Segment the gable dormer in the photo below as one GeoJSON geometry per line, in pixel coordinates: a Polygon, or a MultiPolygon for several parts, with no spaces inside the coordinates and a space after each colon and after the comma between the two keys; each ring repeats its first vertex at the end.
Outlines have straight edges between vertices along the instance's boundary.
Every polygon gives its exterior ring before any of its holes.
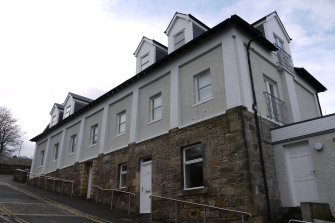
{"type": "Polygon", "coordinates": [[[278,15],[276,11],[275,11],[264,17],[252,24],[255,28],[261,31],[262,35],[272,43],[273,43],[278,47],[279,47],[289,54],[290,54],[290,49],[289,44],[292,39],[290,37],[285,28],[278,15]]]}
{"type": "Polygon", "coordinates": [[[179,48],[188,42],[197,37],[208,30],[209,30],[209,27],[208,27],[203,23],[190,14],[184,14],[177,12],[176,12],[165,32],[168,37],[168,52],[169,54],[175,50],[179,48]]]}
{"type": "Polygon", "coordinates": [[[63,104],[64,111],[63,118],[64,119],[76,112],[88,104],[93,100],[76,94],[69,92],[63,104]]]}
{"type": "Polygon", "coordinates": [[[136,58],[136,73],[140,72],[154,63],[167,55],[167,47],[156,41],[152,39],[148,39],[147,37],[143,37],[136,50],[134,54],[136,58]]]}
{"type": "Polygon", "coordinates": [[[49,127],[51,127],[55,125],[59,122],[62,121],[63,118],[63,114],[64,110],[63,105],[56,103],[55,103],[52,108],[51,113],[50,111],[51,118],[50,122],[49,127]]]}
{"type": "Polygon", "coordinates": [[[275,11],[264,17],[252,24],[255,28],[261,31],[262,35],[271,42],[277,47],[277,51],[275,53],[277,57],[277,61],[278,69],[281,70],[285,69],[294,73],[294,65],[291,57],[290,46],[289,46],[291,39],[279,17],[276,11],[275,11]]]}

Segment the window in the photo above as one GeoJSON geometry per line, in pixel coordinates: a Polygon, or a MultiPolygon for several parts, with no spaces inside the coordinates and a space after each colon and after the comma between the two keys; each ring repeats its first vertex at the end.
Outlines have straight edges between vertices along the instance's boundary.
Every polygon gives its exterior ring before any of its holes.
{"type": "Polygon", "coordinates": [[[91,137],[90,135],[91,141],[91,145],[95,145],[97,143],[98,135],[98,124],[97,124],[91,127],[91,137]]]}
{"type": "Polygon", "coordinates": [[[278,36],[274,34],[275,45],[279,47],[284,50],[284,44],[283,40],[281,40],[278,36]]]}
{"type": "Polygon", "coordinates": [[[44,161],[44,157],[45,151],[44,150],[40,152],[40,166],[43,166],[44,161]]]}
{"type": "Polygon", "coordinates": [[[149,53],[145,54],[145,55],[141,57],[141,63],[142,71],[146,66],[147,68],[147,64],[149,63],[149,53]]]}
{"type": "Polygon", "coordinates": [[[65,118],[69,116],[71,111],[71,106],[68,106],[66,109],[64,117],[65,118]]]}
{"type": "Polygon", "coordinates": [[[60,143],[56,143],[54,146],[54,160],[57,160],[58,158],[59,144],[60,143]]]}
{"type": "Polygon", "coordinates": [[[119,167],[119,188],[124,188],[126,187],[126,183],[127,169],[127,164],[121,164],[119,167]]]}
{"type": "Polygon", "coordinates": [[[120,135],[125,133],[126,123],[126,111],[124,111],[118,114],[118,125],[117,134],[120,135]]]}
{"type": "Polygon", "coordinates": [[[203,181],[203,162],[201,145],[197,143],[197,145],[190,146],[184,149],[183,152],[183,162],[184,184],[184,188],[185,190],[190,189],[195,189],[200,188],[204,186],[203,181]]]}
{"type": "Polygon", "coordinates": [[[72,135],[70,139],[70,150],[69,148],[70,154],[74,153],[76,145],[77,145],[77,138],[76,134],[74,135],[72,135]]]}
{"type": "Polygon", "coordinates": [[[212,97],[212,89],[210,72],[208,71],[197,76],[196,77],[196,85],[197,93],[196,91],[197,97],[197,102],[199,102],[207,99],[211,97],[212,97]]]}
{"type": "Polygon", "coordinates": [[[174,37],[174,45],[175,49],[177,49],[185,44],[185,33],[183,29],[182,31],[178,32],[174,37]]]}
{"type": "Polygon", "coordinates": [[[54,126],[56,123],[56,115],[54,115],[53,117],[52,115],[51,126],[54,126]]]}
{"type": "Polygon", "coordinates": [[[281,102],[278,98],[277,92],[278,92],[276,83],[271,81],[267,79],[264,80],[265,86],[265,94],[267,105],[267,112],[268,117],[275,119],[277,121],[279,121],[280,117],[280,110],[281,102]]]}
{"type": "Polygon", "coordinates": [[[154,96],[150,99],[151,107],[151,121],[158,120],[161,118],[162,108],[162,100],[161,93],[158,94],[154,96]]]}

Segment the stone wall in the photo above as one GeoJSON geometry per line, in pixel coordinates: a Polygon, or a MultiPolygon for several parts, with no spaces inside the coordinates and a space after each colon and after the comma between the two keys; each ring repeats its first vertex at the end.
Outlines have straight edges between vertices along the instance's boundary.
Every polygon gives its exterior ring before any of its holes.
{"type": "MultiPolygon", "coordinates": [[[[139,213],[140,173],[140,159],[151,155],[152,163],[152,194],[156,195],[232,209],[236,209],[253,213],[253,222],[266,222],[266,207],[262,174],[255,124],[253,114],[249,112],[243,107],[237,107],[227,111],[226,114],[180,129],[173,129],[167,134],[139,143],[131,144],[127,147],[108,154],[102,155],[95,159],[86,163],[77,163],[72,166],[55,172],[50,175],[63,178],[73,179],[77,182],[75,186],[75,196],[86,197],[87,186],[88,166],[92,163],[93,173],[92,185],[98,185],[104,188],[117,188],[118,178],[118,169],[120,164],[127,163],[127,191],[136,193],[136,197],[131,202],[132,212],[139,213]],[[203,166],[204,188],[193,190],[183,190],[182,148],[199,142],[203,150],[203,166]]],[[[263,148],[272,208],[276,210],[279,206],[279,193],[275,173],[272,148],[270,144],[265,142],[270,142],[270,127],[274,124],[262,119],[261,124],[263,135],[263,148]]],[[[175,211],[174,203],[154,198],[152,202],[153,210],[153,218],[165,221],[174,221],[175,211]]],[[[179,222],[194,222],[201,221],[203,217],[203,209],[181,204],[178,207],[179,222]]],[[[233,222],[241,219],[236,216],[216,211],[207,211],[207,222],[233,222]]],[[[114,194],[114,207],[126,210],[128,197],[123,194],[114,194]]],[[[105,204],[110,204],[110,196],[107,192],[101,197],[105,204]]],[[[96,193],[92,188],[92,196],[96,193]]]]}

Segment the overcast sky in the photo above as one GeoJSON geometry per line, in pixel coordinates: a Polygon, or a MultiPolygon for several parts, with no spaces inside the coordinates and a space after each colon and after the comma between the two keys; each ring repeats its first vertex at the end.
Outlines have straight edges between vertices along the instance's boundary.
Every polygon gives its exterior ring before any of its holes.
{"type": "Polygon", "coordinates": [[[234,14],[238,15],[248,22],[251,23],[276,10],[292,39],[291,48],[295,67],[304,67],[322,83],[328,88],[328,92],[319,94],[324,114],[335,113],[335,76],[335,0],[267,0],[261,1],[239,0],[194,0],[190,1],[174,0],[161,1],[153,0],[11,0],[9,1],[0,1],[0,106],[5,106],[12,110],[13,115],[17,118],[22,130],[26,132],[26,137],[21,154],[32,157],[35,144],[28,140],[42,132],[50,120],[50,112],[54,102],[63,103],[68,92],[76,93],[94,99],[121,83],[135,74],[135,59],[133,54],[143,35],[167,45],[167,39],[164,32],[175,12],[190,13],[210,27],[214,26],[234,14]]]}

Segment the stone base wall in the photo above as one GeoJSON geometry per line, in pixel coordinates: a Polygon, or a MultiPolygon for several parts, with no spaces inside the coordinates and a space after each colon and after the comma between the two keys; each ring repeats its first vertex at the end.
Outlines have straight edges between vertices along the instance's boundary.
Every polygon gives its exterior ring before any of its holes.
{"type": "MultiPolygon", "coordinates": [[[[139,213],[140,181],[140,159],[150,156],[152,160],[152,194],[182,200],[249,212],[253,214],[253,222],[267,222],[264,188],[254,116],[243,107],[237,107],[227,111],[226,114],[206,120],[182,129],[173,129],[167,134],[139,143],[131,144],[127,147],[111,153],[101,155],[89,162],[83,163],[77,163],[72,166],[51,173],[52,176],[76,180],[74,196],[85,197],[87,192],[88,167],[92,164],[93,172],[92,186],[97,185],[104,188],[117,188],[119,165],[127,162],[127,186],[125,190],[136,193],[136,197],[131,199],[132,213],[139,213]],[[193,190],[183,190],[182,148],[200,142],[203,152],[203,168],[204,188],[193,190]]],[[[274,127],[271,122],[261,119],[261,123],[263,142],[263,149],[272,209],[274,213],[280,207],[279,192],[276,179],[272,148],[270,144],[270,127],[274,127]]],[[[153,218],[158,220],[174,222],[175,211],[175,204],[170,201],[165,201],[154,198],[152,202],[153,218]]],[[[180,222],[202,222],[204,210],[193,206],[178,204],[178,218],[180,222]]],[[[207,222],[240,222],[240,217],[235,215],[207,210],[207,222]]],[[[123,194],[114,194],[114,207],[126,210],[128,206],[128,197],[123,194]]],[[[102,197],[104,204],[110,204],[110,194],[106,192],[102,197]]],[[[92,189],[91,193],[93,197],[96,192],[92,189]]]]}

